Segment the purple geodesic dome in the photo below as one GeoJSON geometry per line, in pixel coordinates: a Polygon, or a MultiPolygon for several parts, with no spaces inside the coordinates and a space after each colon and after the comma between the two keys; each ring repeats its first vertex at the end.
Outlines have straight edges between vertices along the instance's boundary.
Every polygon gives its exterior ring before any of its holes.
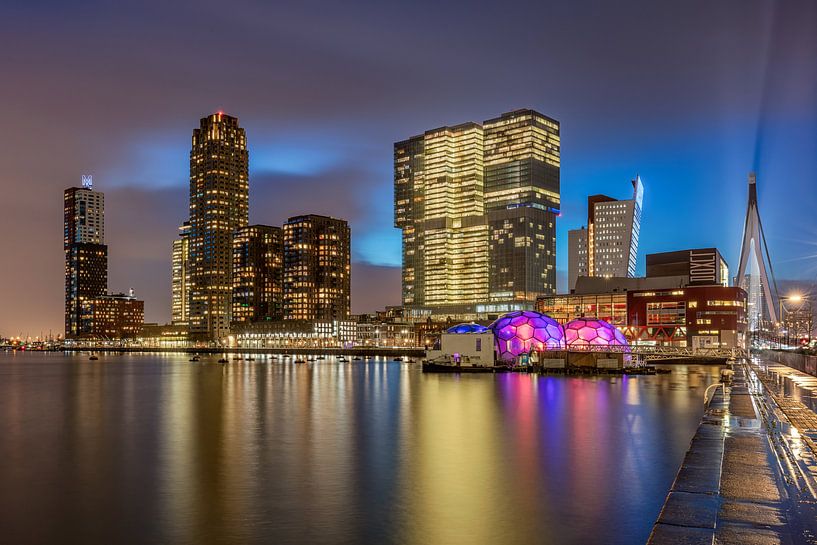
{"type": "Polygon", "coordinates": [[[617,328],[606,321],[594,318],[577,318],[567,323],[564,328],[566,341],[568,348],[579,349],[595,347],[624,347],[625,350],[629,350],[629,345],[627,340],[623,333],[617,328]]]}
{"type": "Polygon", "coordinates": [[[446,333],[458,334],[473,333],[484,333],[489,331],[489,328],[475,323],[463,323],[450,327],[446,331],[446,333]]]}
{"type": "Polygon", "coordinates": [[[490,325],[495,337],[495,345],[499,360],[509,361],[531,350],[564,350],[566,345],[562,326],[549,316],[533,311],[515,311],[503,315],[490,325]]]}

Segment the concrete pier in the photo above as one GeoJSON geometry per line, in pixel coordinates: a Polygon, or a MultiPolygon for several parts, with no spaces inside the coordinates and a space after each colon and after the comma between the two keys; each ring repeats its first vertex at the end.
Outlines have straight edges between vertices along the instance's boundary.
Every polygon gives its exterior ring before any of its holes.
{"type": "Polygon", "coordinates": [[[732,386],[718,387],[708,406],[648,541],[650,545],[680,544],[791,545],[817,543],[817,517],[813,484],[817,472],[809,475],[802,461],[814,460],[814,452],[803,442],[798,443],[799,432],[791,425],[760,377],[764,372],[759,368],[742,365],[736,371],[732,386]]]}

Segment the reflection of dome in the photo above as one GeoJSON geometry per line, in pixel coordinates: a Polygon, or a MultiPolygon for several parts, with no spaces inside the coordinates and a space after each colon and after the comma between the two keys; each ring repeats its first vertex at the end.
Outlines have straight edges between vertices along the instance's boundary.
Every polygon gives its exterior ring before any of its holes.
{"type": "Polygon", "coordinates": [[[559,350],[565,348],[564,331],[560,324],[548,316],[534,311],[515,311],[503,315],[489,326],[494,331],[497,352],[499,359],[507,361],[515,359],[518,355],[529,352],[532,348],[536,350],[559,350]]]}
{"type": "Polygon", "coordinates": [[[446,330],[446,333],[460,334],[469,333],[484,333],[489,331],[489,328],[475,323],[462,323],[451,327],[446,330]]]}
{"type": "Polygon", "coordinates": [[[570,321],[564,328],[568,348],[576,348],[581,349],[585,347],[596,346],[622,346],[628,348],[628,343],[623,333],[614,326],[607,322],[599,319],[591,318],[580,318],[570,321]]]}

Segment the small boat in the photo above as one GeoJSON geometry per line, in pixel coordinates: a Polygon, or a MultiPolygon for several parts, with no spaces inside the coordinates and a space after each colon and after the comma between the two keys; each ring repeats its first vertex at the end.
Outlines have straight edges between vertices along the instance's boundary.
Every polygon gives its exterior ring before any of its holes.
{"type": "Polygon", "coordinates": [[[218,361],[218,363],[222,363],[223,364],[228,363],[228,360],[225,358],[220,358],[218,361]]]}
{"type": "Polygon", "coordinates": [[[338,362],[347,362],[350,360],[348,360],[344,357],[342,356],[338,358],[338,362]]]}
{"type": "Polygon", "coordinates": [[[246,358],[247,361],[255,361],[255,358],[251,357],[246,358]]]}
{"type": "Polygon", "coordinates": [[[298,359],[294,360],[294,363],[298,364],[299,363],[306,363],[306,361],[302,359],[298,359]]]}
{"type": "Polygon", "coordinates": [[[410,363],[416,363],[416,360],[412,359],[408,359],[407,362],[410,363]]]}
{"type": "Polygon", "coordinates": [[[355,357],[354,356],[353,361],[362,361],[362,358],[360,357],[355,357]]]}
{"type": "Polygon", "coordinates": [[[193,362],[199,362],[200,360],[200,356],[196,355],[195,355],[188,361],[193,362]]]}
{"type": "Polygon", "coordinates": [[[315,358],[309,357],[311,358],[307,358],[307,361],[311,361],[309,362],[315,361],[315,358]]]}
{"type": "Polygon", "coordinates": [[[92,354],[89,358],[89,360],[94,361],[98,360],[99,359],[98,356],[92,354]]]}
{"type": "Polygon", "coordinates": [[[398,357],[396,357],[392,360],[396,362],[401,362],[403,361],[402,358],[398,357]]]}
{"type": "Polygon", "coordinates": [[[318,360],[323,360],[326,358],[323,356],[318,356],[318,357],[314,359],[318,360]]]}
{"type": "Polygon", "coordinates": [[[240,361],[244,358],[238,357],[234,357],[233,360],[236,361],[240,361]]]}

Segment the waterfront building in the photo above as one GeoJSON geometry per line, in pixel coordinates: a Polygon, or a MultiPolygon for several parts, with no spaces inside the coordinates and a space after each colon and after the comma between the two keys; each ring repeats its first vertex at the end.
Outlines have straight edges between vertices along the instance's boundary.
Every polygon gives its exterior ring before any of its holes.
{"type": "Polygon", "coordinates": [[[646,255],[647,277],[579,277],[570,294],[542,297],[537,300],[537,310],[550,316],[562,323],[578,318],[599,318],[619,327],[633,344],[665,344],[684,347],[703,348],[728,348],[745,346],[747,329],[746,316],[747,293],[743,290],[727,286],[728,266],[716,248],[701,248],[646,255]]]}
{"type": "Polygon", "coordinates": [[[160,325],[156,323],[144,323],[141,334],[137,339],[141,346],[153,348],[186,348],[190,346],[188,326],[180,324],[168,324],[160,325]]]}
{"type": "Polygon", "coordinates": [[[232,318],[233,322],[251,322],[263,320],[281,320],[283,316],[283,245],[282,228],[264,225],[252,225],[236,230],[233,239],[233,275],[232,318]]]}
{"type": "Polygon", "coordinates": [[[303,215],[289,218],[283,227],[284,249],[284,318],[291,320],[303,320],[315,322],[341,321],[349,319],[351,307],[351,247],[351,234],[348,223],[344,220],[318,215],[303,215]]]}
{"type": "Polygon", "coordinates": [[[357,335],[357,324],[351,320],[310,320],[288,319],[279,321],[243,322],[234,325],[233,338],[236,346],[240,348],[341,348],[353,346],[357,335]]]}
{"type": "Polygon", "coordinates": [[[199,128],[193,130],[190,169],[189,296],[189,325],[192,339],[204,341],[222,340],[228,335],[232,312],[232,267],[233,263],[232,244],[233,232],[248,225],[249,192],[248,155],[246,135],[237,118],[219,112],[201,119],[199,128]]]}
{"type": "Polygon", "coordinates": [[[83,176],[83,187],[72,187],[64,190],[64,242],[65,264],[65,336],[70,339],[87,335],[91,333],[82,320],[82,307],[86,301],[105,294],[107,290],[107,248],[104,237],[104,194],[93,189],[91,176],[83,176]]]}
{"type": "Polygon", "coordinates": [[[578,276],[603,277],[635,277],[643,198],[643,184],[638,176],[632,181],[633,189],[633,197],[629,200],[618,200],[605,195],[593,195],[588,198],[587,215],[587,227],[568,232],[569,249],[568,274],[569,289],[574,289],[578,276]]]}
{"type": "Polygon", "coordinates": [[[402,303],[414,315],[463,315],[495,313],[513,308],[532,307],[538,295],[555,292],[555,221],[559,205],[559,164],[560,148],[559,123],[532,110],[517,110],[480,124],[472,122],[430,130],[394,145],[395,226],[402,230],[402,303]]]}
{"type": "Polygon", "coordinates": [[[172,250],[172,325],[187,326],[189,318],[189,289],[190,283],[189,252],[190,222],[185,222],[179,228],[179,238],[173,241],[172,250]]]}
{"type": "Polygon", "coordinates": [[[81,311],[81,322],[88,338],[106,340],[134,339],[141,335],[144,322],[144,302],[135,298],[132,291],[127,295],[122,293],[97,296],[83,301],[81,311]]]}
{"type": "Polygon", "coordinates": [[[745,347],[747,330],[746,313],[747,293],[739,287],[725,287],[721,285],[708,286],[689,286],[682,289],[631,291],[627,293],[628,328],[625,332],[635,343],[661,341],[666,344],[691,347],[695,349],[745,347]]]}

